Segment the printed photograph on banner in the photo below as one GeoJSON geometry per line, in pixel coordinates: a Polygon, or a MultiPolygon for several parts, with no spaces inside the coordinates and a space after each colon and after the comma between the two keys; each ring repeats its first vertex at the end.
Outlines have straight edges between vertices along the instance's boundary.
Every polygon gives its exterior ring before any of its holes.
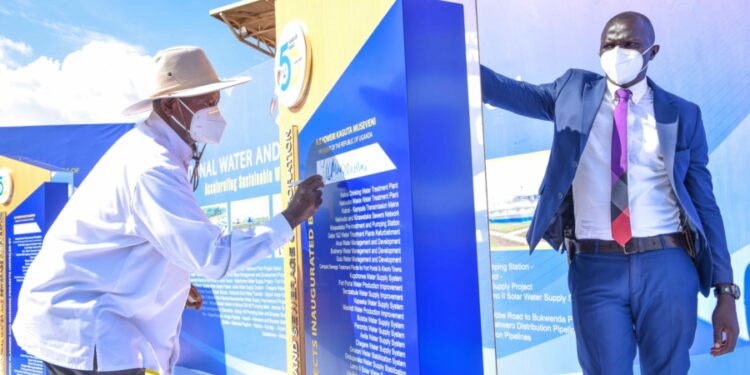
{"type": "MultiPolygon", "coordinates": [[[[532,152],[487,160],[486,165],[490,230],[490,241],[492,250],[529,250],[526,238],[539,198],[539,187],[542,181],[549,156],[549,151],[532,152]]],[[[551,248],[544,240],[537,248],[546,249],[551,248]]]]}
{"type": "Polygon", "coordinates": [[[211,223],[220,227],[224,233],[228,233],[231,229],[229,225],[228,209],[226,203],[218,203],[220,204],[207,205],[201,207],[211,223]]]}
{"type": "Polygon", "coordinates": [[[263,196],[231,202],[230,206],[232,221],[232,229],[239,229],[244,230],[269,222],[271,209],[269,196],[263,196]]]}

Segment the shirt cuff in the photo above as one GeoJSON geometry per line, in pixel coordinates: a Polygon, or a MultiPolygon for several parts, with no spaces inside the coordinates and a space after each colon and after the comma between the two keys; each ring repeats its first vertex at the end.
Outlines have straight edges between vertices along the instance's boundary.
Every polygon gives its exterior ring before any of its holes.
{"type": "Polygon", "coordinates": [[[276,249],[282,246],[291,240],[293,236],[293,230],[285,217],[281,214],[277,214],[268,221],[265,226],[271,229],[271,244],[274,249],[276,249]]]}

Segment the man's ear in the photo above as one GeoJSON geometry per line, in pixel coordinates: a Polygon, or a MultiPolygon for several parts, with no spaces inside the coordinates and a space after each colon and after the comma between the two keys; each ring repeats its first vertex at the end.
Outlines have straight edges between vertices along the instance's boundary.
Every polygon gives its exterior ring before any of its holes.
{"type": "Polygon", "coordinates": [[[175,115],[175,110],[174,106],[176,102],[176,100],[172,98],[163,98],[165,99],[160,99],[156,102],[155,103],[163,113],[169,116],[174,115],[175,115]]]}
{"type": "Polygon", "coordinates": [[[651,49],[650,53],[650,57],[649,60],[653,60],[658,53],[660,49],[660,45],[654,45],[651,49]]]}

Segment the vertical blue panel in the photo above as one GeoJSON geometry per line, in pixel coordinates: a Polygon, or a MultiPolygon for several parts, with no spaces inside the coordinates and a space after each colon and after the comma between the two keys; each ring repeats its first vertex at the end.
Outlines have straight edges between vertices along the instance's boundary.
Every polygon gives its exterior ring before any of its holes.
{"type": "Polygon", "coordinates": [[[469,114],[468,109],[465,34],[462,7],[456,4],[405,0],[404,5],[404,29],[409,111],[409,136],[411,154],[414,250],[421,374],[481,374],[483,369],[473,192],[469,114]]]}

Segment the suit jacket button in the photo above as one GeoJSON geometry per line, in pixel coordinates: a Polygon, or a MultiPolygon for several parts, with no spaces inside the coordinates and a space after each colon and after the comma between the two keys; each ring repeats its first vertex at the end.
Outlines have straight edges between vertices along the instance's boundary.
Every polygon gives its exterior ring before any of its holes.
{"type": "Polygon", "coordinates": [[[560,200],[564,199],[565,196],[564,193],[560,192],[559,194],[558,192],[558,197],[560,200]]]}
{"type": "Polygon", "coordinates": [[[573,161],[572,163],[572,167],[575,169],[576,167],[577,169],[578,163],[577,161],[573,161]]]}

